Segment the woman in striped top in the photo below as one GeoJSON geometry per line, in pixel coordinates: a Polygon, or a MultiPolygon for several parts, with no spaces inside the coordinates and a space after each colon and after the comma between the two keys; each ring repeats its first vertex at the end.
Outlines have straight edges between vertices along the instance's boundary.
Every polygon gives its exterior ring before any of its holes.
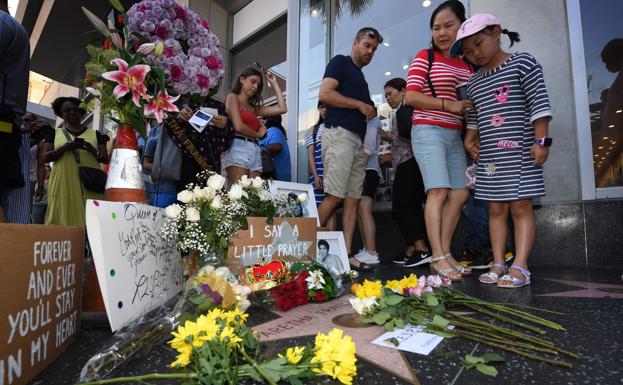
{"type": "Polygon", "coordinates": [[[460,48],[469,60],[482,66],[470,80],[467,89],[468,97],[474,102],[475,110],[469,116],[465,147],[473,158],[479,161],[476,182],[476,198],[489,201],[489,229],[494,259],[494,263],[489,272],[480,276],[480,282],[507,288],[516,288],[530,284],[530,273],[527,269],[528,257],[534,244],[535,222],[531,198],[544,196],[543,172],[542,167],[549,153],[548,125],[552,115],[541,66],[529,53],[506,53],[500,47],[500,34],[508,34],[512,43],[520,40],[518,34],[501,28],[498,20],[490,14],[476,14],[461,26],[453,51],[460,48]],[[504,260],[509,210],[514,223],[516,256],[514,264],[507,270],[504,260]]]}
{"type": "Polygon", "coordinates": [[[470,101],[457,100],[457,87],[467,82],[471,72],[470,66],[462,60],[451,57],[449,51],[461,24],[465,19],[465,9],[459,1],[451,0],[443,3],[433,11],[430,22],[433,48],[429,59],[429,50],[421,50],[412,61],[408,74],[406,98],[406,104],[414,108],[412,120],[413,125],[411,135],[413,151],[422,175],[427,198],[425,210],[426,229],[432,251],[431,268],[433,272],[456,281],[462,279],[462,275],[469,273],[469,269],[460,267],[450,253],[451,241],[459,219],[462,207],[469,196],[464,181],[464,173],[466,166],[466,159],[461,139],[462,117],[472,105],[470,101]]]}

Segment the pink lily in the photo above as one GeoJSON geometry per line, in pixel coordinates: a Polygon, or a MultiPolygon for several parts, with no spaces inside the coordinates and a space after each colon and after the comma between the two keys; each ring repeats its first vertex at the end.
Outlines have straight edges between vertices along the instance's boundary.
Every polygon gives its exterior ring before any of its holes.
{"type": "Polygon", "coordinates": [[[165,111],[172,112],[179,112],[178,107],[172,103],[179,99],[180,95],[173,97],[167,94],[166,91],[160,91],[156,96],[151,99],[144,109],[145,116],[153,115],[160,124],[163,120],[163,116],[165,111]]]}
{"type": "Polygon", "coordinates": [[[132,100],[137,107],[141,107],[140,102],[139,104],[140,97],[148,98],[147,90],[144,83],[146,75],[150,70],[150,66],[146,65],[136,65],[129,67],[127,62],[117,57],[110,62],[117,65],[119,70],[106,72],[101,75],[103,78],[118,83],[118,85],[114,88],[113,93],[116,99],[119,99],[131,91],[132,93],[132,100]]]}

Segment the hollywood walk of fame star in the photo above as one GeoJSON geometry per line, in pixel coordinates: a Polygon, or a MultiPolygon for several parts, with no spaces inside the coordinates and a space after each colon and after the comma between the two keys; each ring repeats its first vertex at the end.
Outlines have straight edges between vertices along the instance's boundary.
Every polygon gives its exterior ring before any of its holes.
{"type": "Polygon", "coordinates": [[[541,294],[540,296],[560,297],[583,298],[606,298],[623,299],[623,285],[581,281],[556,279],[548,278],[542,278],[545,280],[551,281],[571,286],[581,287],[583,289],[571,290],[545,294],[541,294]]]}
{"type": "MultiPolygon", "coordinates": [[[[328,302],[297,307],[286,312],[278,311],[273,311],[279,318],[254,327],[252,328],[258,332],[260,341],[263,342],[327,333],[336,326],[333,319],[354,312],[349,302],[353,295],[347,295],[328,302]]],[[[383,326],[371,326],[363,327],[357,326],[347,327],[340,323],[340,328],[344,330],[345,334],[351,335],[357,347],[357,356],[397,376],[410,383],[420,384],[410,365],[399,350],[391,349],[376,345],[370,342],[386,332],[383,326]]]]}

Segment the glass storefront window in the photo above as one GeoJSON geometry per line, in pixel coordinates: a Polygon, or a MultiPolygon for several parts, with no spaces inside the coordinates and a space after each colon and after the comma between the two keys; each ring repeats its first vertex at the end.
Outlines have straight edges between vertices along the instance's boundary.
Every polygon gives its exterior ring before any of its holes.
{"type": "Polygon", "coordinates": [[[327,21],[325,9],[329,7],[324,5],[329,1],[303,0],[300,7],[299,62],[298,115],[297,146],[297,180],[301,183],[308,183],[308,157],[305,142],[306,138],[310,133],[312,128],[317,122],[319,117],[317,107],[319,91],[325,67],[328,61],[327,56],[327,21]]]}
{"type": "Polygon", "coordinates": [[[623,186],[623,35],[620,25],[620,16],[623,12],[623,3],[604,0],[580,0],[580,4],[588,89],[591,134],[592,140],[595,183],[596,188],[623,186]]]}

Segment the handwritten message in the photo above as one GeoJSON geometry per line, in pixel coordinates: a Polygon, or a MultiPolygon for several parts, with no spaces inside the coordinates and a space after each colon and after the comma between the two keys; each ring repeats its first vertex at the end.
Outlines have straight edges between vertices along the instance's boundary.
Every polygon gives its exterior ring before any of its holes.
{"type": "Polygon", "coordinates": [[[114,331],[164,303],[181,291],[183,286],[181,257],[178,250],[168,245],[162,240],[159,231],[165,220],[163,209],[147,205],[125,202],[89,201],[86,208],[87,230],[99,282],[111,328],[114,331]]]}
{"type": "Polygon", "coordinates": [[[415,326],[407,323],[404,328],[397,328],[393,331],[384,334],[372,341],[373,344],[420,354],[428,355],[444,338],[434,334],[423,332],[424,326],[419,325],[415,326]],[[388,340],[393,340],[398,342],[398,346],[397,346],[388,340]]]}
{"type": "Polygon", "coordinates": [[[234,239],[228,250],[228,265],[233,272],[238,272],[242,267],[271,261],[275,259],[280,260],[296,261],[313,260],[315,256],[316,218],[274,218],[274,223],[268,223],[267,218],[251,217],[248,220],[248,229],[239,232],[238,236],[234,239]]]}
{"type": "Polygon", "coordinates": [[[0,271],[0,297],[3,301],[0,322],[0,385],[25,384],[54,360],[71,342],[79,330],[82,277],[82,265],[84,246],[84,233],[81,228],[58,226],[21,225],[0,225],[0,263],[3,267],[0,271]]]}

